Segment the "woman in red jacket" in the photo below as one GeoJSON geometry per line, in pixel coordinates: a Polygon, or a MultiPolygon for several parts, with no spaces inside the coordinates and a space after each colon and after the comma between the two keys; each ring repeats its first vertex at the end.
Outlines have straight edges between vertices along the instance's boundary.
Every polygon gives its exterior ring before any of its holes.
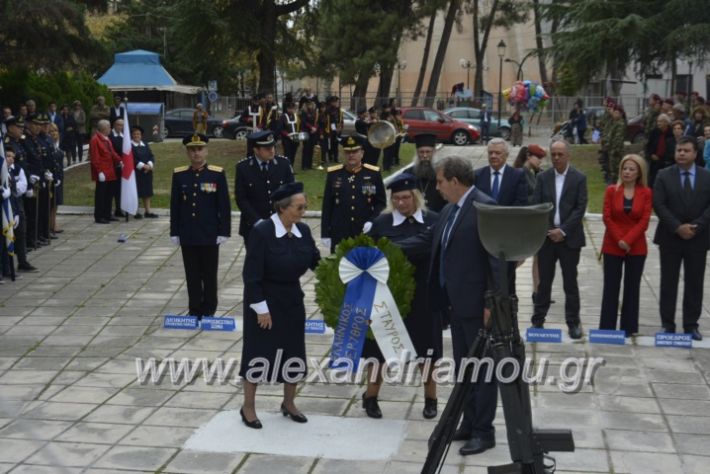
{"type": "Polygon", "coordinates": [[[608,186],[604,197],[603,220],[606,227],[602,249],[604,260],[604,282],[599,329],[616,329],[622,270],[624,274],[624,286],[620,328],[629,337],[638,331],[640,284],[647,252],[646,232],[652,208],[652,191],[647,185],[646,162],[639,155],[631,154],[623,157],[620,164],[618,183],[608,186]]]}

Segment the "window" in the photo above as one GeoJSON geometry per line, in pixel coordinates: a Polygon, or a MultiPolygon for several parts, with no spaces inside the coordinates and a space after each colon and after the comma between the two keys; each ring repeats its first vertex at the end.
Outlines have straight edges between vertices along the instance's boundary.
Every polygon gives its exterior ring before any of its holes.
{"type": "Polygon", "coordinates": [[[437,113],[437,112],[429,110],[424,110],[424,118],[426,121],[430,121],[434,122],[439,120],[439,119],[443,117],[437,113]]]}
{"type": "Polygon", "coordinates": [[[422,111],[417,109],[415,110],[409,110],[403,113],[403,119],[419,120],[423,120],[424,119],[424,115],[422,111]]]}
{"type": "Polygon", "coordinates": [[[455,110],[451,112],[448,115],[454,118],[462,119],[463,118],[468,118],[468,114],[466,110],[455,110]]]}

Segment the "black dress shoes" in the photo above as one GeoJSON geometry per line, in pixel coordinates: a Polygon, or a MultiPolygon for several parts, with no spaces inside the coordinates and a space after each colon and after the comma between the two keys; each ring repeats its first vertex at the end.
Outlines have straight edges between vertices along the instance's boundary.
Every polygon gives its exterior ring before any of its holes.
{"type": "Polygon", "coordinates": [[[122,211],[119,210],[114,213],[115,217],[124,218],[126,217],[126,214],[122,211]]]}
{"type": "Polygon", "coordinates": [[[665,333],[674,333],[676,332],[675,328],[665,327],[663,331],[665,333]]]}
{"type": "Polygon", "coordinates": [[[114,217],[112,217],[107,220],[111,221],[119,221],[119,219],[114,217]]]}
{"type": "Polygon", "coordinates": [[[463,428],[458,428],[455,432],[452,439],[454,441],[466,441],[470,440],[472,436],[471,432],[463,428]]]}
{"type": "Polygon", "coordinates": [[[362,396],[363,400],[363,407],[365,410],[368,417],[375,418],[377,419],[382,418],[382,413],[379,407],[377,397],[366,397],[364,392],[362,396]]]}
{"type": "Polygon", "coordinates": [[[38,272],[37,268],[33,266],[27,262],[23,263],[20,263],[17,268],[19,271],[28,272],[38,272]]]}
{"type": "Polygon", "coordinates": [[[248,427],[254,429],[261,429],[262,425],[259,419],[257,417],[256,419],[252,421],[248,421],[245,416],[242,408],[240,411],[241,418],[244,424],[248,427]]]}
{"type": "Polygon", "coordinates": [[[540,329],[544,328],[544,320],[542,321],[532,321],[532,327],[535,328],[540,328],[540,329]]]}
{"type": "Polygon", "coordinates": [[[139,213],[137,213],[134,217],[134,219],[142,219],[143,217],[143,215],[139,213]]]}
{"type": "Polygon", "coordinates": [[[581,326],[580,324],[576,324],[574,325],[570,325],[568,328],[568,333],[570,338],[573,339],[577,340],[582,338],[583,333],[582,332],[581,326]]]}
{"type": "Polygon", "coordinates": [[[305,423],[308,421],[306,417],[301,413],[292,413],[287,409],[283,403],[282,403],[281,407],[281,411],[284,417],[289,417],[294,421],[298,423],[305,423]]]}
{"type": "Polygon", "coordinates": [[[478,454],[495,447],[495,439],[485,440],[479,437],[473,437],[463,446],[459,450],[460,455],[469,455],[478,454]]]}
{"type": "Polygon", "coordinates": [[[144,214],[146,218],[156,218],[160,217],[158,215],[154,213],[149,212],[144,214]]]}
{"type": "Polygon", "coordinates": [[[692,340],[699,341],[701,341],[703,338],[702,333],[701,335],[700,331],[696,328],[690,331],[686,332],[692,335],[691,336],[692,340]]]}
{"type": "Polygon", "coordinates": [[[99,219],[94,221],[96,222],[94,223],[101,224],[109,224],[109,220],[107,219],[99,219]]]}
{"type": "Polygon", "coordinates": [[[435,418],[437,415],[437,399],[425,398],[425,403],[424,408],[422,413],[424,418],[429,419],[435,418]]]}

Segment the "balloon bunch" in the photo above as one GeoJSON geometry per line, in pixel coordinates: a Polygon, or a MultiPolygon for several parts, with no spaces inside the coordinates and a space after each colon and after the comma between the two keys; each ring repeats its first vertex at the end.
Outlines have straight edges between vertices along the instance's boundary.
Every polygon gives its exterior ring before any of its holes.
{"type": "Polygon", "coordinates": [[[545,91],[542,85],[528,80],[523,81],[516,81],[512,87],[502,91],[504,97],[508,102],[512,106],[519,110],[529,110],[533,112],[537,111],[538,107],[544,107],[547,101],[550,97],[545,91]]]}

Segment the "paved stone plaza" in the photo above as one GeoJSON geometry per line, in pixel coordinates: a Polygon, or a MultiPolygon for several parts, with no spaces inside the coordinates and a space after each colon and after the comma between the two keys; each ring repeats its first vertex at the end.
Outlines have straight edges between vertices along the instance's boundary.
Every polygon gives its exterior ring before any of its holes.
{"type": "MultiPolygon", "coordinates": [[[[65,231],[52,245],[30,254],[30,261],[41,270],[0,287],[0,473],[158,472],[171,473],[331,473],[419,472],[426,454],[426,442],[435,422],[422,419],[423,391],[420,386],[384,385],[380,396],[383,420],[367,419],[360,405],[362,385],[310,383],[301,386],[296,403],[313,423],[298,425],[277,416],[282,387],[261,386],[257,395],[257,410],[265,426],[259,433],[233,422],[234,430],[222,432],[220,453],[196,448],[198,429],[235,415],[242,403],[241,386],[230,379],[230,383],[209,385],[200,377],[193,383],[140,384],[136,378],[136,358],[239,358],[241,353],[242,267],[245,250],[240,237],[232,237],[220,251],[220,315],[237,316],[237,332],[209,332],[162,329],[162,315],[184,312],[187,305],[181,254],[168,240],[168,216],[163,212],[160,219],[96,226],[91,215],[62,215],[59,220],[65,231]],[[355,422],[362,456],[359,461],[327,449],[342,442],[336,428],[340,419],[355,422]],[[386,458],[377,458],[380,436],[394,441],[394,451],[386,458]],[[325,439],[311,427],[333,430],[325,439]],[[128,235],[126,243],[117,242],[120,232],[128,235]],[[292,448],[303,441],[309,449],[292,448]]],[[[710,349],[659,349],[645,345],[649,339],[637,338],[625,346],[591,345],[585,340],[573,343],[528,345],[528,356],[548,359],[553,377],[566,357],[603,357],[606,362],[591,383],[572,394],[563,393],[554,383],[530,388],[535,424],[541,428],[572,428],[577,451],[557,454],[558,472],[670,473],[706,473],[710,462],[710,349]]],[[[604,230],[600,218],[591,215],[586,222],[588,242],[582,253],[579,276],[582,299],[582,319],[585,331],[598,325],[602,275],[597,255],[604,230]]],[[[455,442],[446,460],[445,473],[484,473],[484,466],[509,462],[503,416],[500,407],[496,422],[498,447],[481,455],[461,457],[455,442]]],[[[659,328],[658,305],[659,264],[657,248],[651,246],[642,288],[640,334],[651,337],[659,328]]],[[[518,270],[518,294],[523,296],[519,312],[524,330],[531,313],[530,261],[518,270]]],[[[548,326],[564,328],[561,277],[558,272],[548,326]]],[[[331,335],[307,335],[308,355],[324,361],[330,349],[331,335]]],[[[303,281],[309,318],[321,319],[314,301],[314,277],[308,272],[303,281]]],[[[707,297],[700,326],[710,336],[707,297]]],[[[448,387],[439,387],[440,414],[449,392],[448,387]]],[[[476,154],[476,161],[482,164],[481,149],[470,147],[476,154]]],[[[307,221],[319,236],[317,218],[307,221]]],[[[445,353],[451,355],[450,339],[445,337],[445,353]]]]}

